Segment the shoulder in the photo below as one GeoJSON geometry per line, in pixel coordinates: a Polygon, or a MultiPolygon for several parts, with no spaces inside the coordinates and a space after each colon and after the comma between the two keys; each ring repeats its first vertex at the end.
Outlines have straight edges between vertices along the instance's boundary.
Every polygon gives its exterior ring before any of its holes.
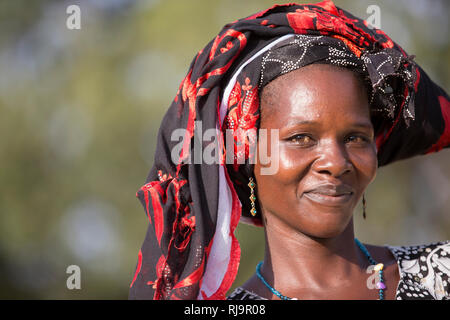
{"type": "Polygon", "coordinates": [[[450,299],[450,240],[437,242],[428,244],[408,246],[387,246],[395,257],[399,268],[401,278],[405,281],[425,289],[436,299],[450,299]]]}
{"type": "Polygon", "coordinates": [[[252,292],[247,290],[242,287],[237,287],[227,298],[227,300],[266,300],[266,299],[252,292]]]}
{"type": "MultiPolygon", "coordinates": [[[[448,241],[443,241],[427,244],[408,246],[387,246],[393,254],[397,261],[401,262],[403,267],[404,271],[411,271],[415,272],[419,271],[417,264],[411,262],[424,261],[428,261],[437,263],[441,262],[446,263],[450,260],[450,240],[446,240],[448,241]]],[[[447,269],[446,272],[450,272],[450,269],[447,269]]]]}

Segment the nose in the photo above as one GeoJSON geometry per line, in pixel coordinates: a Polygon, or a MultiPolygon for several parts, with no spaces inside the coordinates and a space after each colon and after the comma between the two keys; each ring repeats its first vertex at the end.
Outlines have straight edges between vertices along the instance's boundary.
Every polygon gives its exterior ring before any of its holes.
{"type": "Polygon", "coordinates": [[[349,158],[349,156],[345,146],[335,141],[328,143],[324,144],[322,147],[318,149],[318,156],[313,165],[313,170],[319,173],[324,174],[330,175],[334,177],[339,177],[353,170],[353,166],[349,158]]]}

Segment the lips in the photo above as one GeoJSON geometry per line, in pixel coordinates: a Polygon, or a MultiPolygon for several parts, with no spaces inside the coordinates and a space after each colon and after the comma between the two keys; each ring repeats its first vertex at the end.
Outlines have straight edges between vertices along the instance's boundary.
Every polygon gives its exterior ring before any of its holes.
{"type": "Polygon", "coordinates": [[[317,203],[324,205],[333,206],[346,204],[353,196],[354,192],[352,188],[345,184],[332,184],[329,183],[317,185],[305,191],[303,195],[310,200],[317,203]]]}

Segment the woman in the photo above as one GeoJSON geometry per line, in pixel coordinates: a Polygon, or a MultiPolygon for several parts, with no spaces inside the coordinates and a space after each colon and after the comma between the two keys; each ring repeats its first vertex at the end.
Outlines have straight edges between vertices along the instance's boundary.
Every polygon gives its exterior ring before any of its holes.
{"type": "Polygon", "coordinates": [[[419,247],[385,247],[364,245],[354,238],[352,214],[365,189],[375,177],[377,167],[402,159],[441,150],[450,144],[450,115],[449,98],[402,49],[380,30],[368,28],[365,22],[334,6],[330,0],[313,5],[289,5],[277,6],[230,24],[196,56],[161,126],[154,165],[145,185],[137,192],[150,220],[147,235],[139,254],[137,266],[130,288],[130,299],[224,299],[236,275],[240,258],[240,247],[233,233],[239,220],[265,227],[266,249],[264,260],[256,269],[256,274],[227,298],[234,299],[449,299],[448,268],[449,242],[441,242],[419,247]],[[181,142],[174,139],[174,131],[184,128],[181,142]],[[218,133],[215,141],[209,133],[216,128],[218,133]],[[205,161],[205,155],[210,155],[218,161],[205,161]]]}

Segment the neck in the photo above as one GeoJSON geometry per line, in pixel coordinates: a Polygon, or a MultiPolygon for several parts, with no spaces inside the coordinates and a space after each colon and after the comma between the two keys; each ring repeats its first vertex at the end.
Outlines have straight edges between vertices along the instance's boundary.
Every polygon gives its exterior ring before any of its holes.
{"type": "Polygon", "coordinates": [[[261,271],[264,277],[275,289],[286,293],[301,289],[317,290],[337,288],[350,285],[354,275],[359,273],[369,265],[366,258],[354,241],[353,219],[351,219],[346,229],[338,236],[326,239],[309,236],[302,233],[273,226],[265,226],[266,247],[264,261],[261,271]]]}

